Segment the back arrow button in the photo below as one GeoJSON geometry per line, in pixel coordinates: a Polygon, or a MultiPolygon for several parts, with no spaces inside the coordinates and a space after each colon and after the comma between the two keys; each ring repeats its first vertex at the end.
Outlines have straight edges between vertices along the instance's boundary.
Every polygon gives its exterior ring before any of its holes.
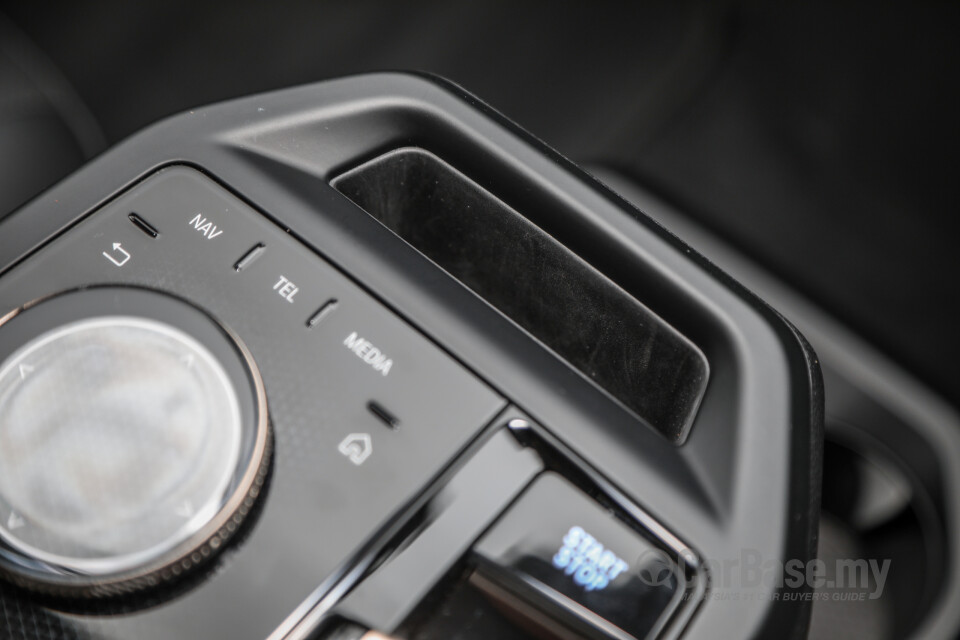
{"type": "Polygon", "coordinates": [[[112,244],[113,250],[111,253],[105,251],[101,254],[118,267],[121,267],[128,262],[131,257],[130,253],[123,249],[120,242],[116,242],[112,244]]]}

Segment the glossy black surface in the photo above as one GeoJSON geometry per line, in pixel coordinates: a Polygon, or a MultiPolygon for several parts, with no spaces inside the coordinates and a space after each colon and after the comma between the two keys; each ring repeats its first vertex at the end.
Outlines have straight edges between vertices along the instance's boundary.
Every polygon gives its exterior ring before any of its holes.
{"type": "MultiPolygon", "coordinates": [[[[464,555],[476,539],[544,467],[535,451],[521,446],[506,427],[501,426],[462,466],[424,510],[422,528],[403,542],[402,548],[354,589],[336,608],[333,613],[386,633],[397,632],[432,589],[447,587],[438,584],[464,555]]],[[[405,629],[400,635],[407,636],[409,631],[405,629]]]]}
{"type": "MultiPolygon", "coordinates": [[[[427,484],[502,406],[503,401],[408,326],[398,320],[331,267],[256,212],[195,170],[173,167],[144,181],[0,279],[0,308],[11,309],[52,293],[97,284],[149,286],[200,305],[244,340],[263,374],[276,441],[273,473],[261,516],[242,544],[223,556],[208,576],[179,597],[159,603],[147,598],[117,604],[124,615],[105,617],[86,616],[83,607],[71,607],[64,624],[75,633],[108,638],[219,637],[227,624],[236,638],[264,638],[280,625],[311,593],[353,557],[376,530],[427,484]],[[365,359],[343,343],[355,332],[394,361],[385,376],[381,361],[365,359]],[[402,419],[403,429],[391,430],[367,410],[367,403],[374,399],[402,419]],[[335,313],[311,329],[305,323],[318,304],[332,296],[341,301],[335,313]],[[263,256],[240,274],[233,268],[236,260],[258,242],[267,246],[263,256]],[[160,232],[151,238],[127,218],[132,210],[160,232]],[[131,256],[120,266],[103,255],[117,243],[131,256]],[[353,435],[368,437],[351,447],[340,447],[353,435]]],[[[6,607],[22,600],[22,596],[5,595],[6,607]]]]}
{"type": "MultiPolygon", "coordinates": [[[[815,548],[822,397],[816,360],[801,337],[775,313],[662,229],[467,93],[434,80],[399,74],[377,74],[251,98],[187,113],[134,137],[4,221],[0,233],[0,285],[15,281],[19,299],[33,289],[56,288],[86,276],[179,289],[244,336],[264,373],[278,434],[276,474],[260,521],[220,571],[172,604],[138,615],[99,619],[71,617],[120,636],[140,622],[153,634],[261,636],[307,583],[319,585],[296,615],[336,601],[364,573],[336,563],[343,551],[364,549],[395,521],[400,493],[414,497],[502,402],[395,317],[401,316],[528,414],[580,470],[600,479],[611,502],[648,514],[632,516],[675,549],[691,548],[691,556],[720,561],[750,547],[771,561],[809,558],[815,548]],[[442,157],[536,223],[549,217],[552,236],[694,342],[710,361],[712,375],[688,440],[677,448],[575,372],[535,339],[358,208],[328,184],[331,178],[385,151],[414,143],[442,157]],[[222,192],[200,213],[212,225],[204,230],[188,224],[197,214],[188,186],[152,196],[145,188],[135,210],[160,232],[156,241],[129,222],[124,212],[82,223],[84,245],[68,260],[56,246],[30,257],[37,248],[138,181],[174,161],[198,166],[272,218],[274,226],[222,192]],[[370,428],[375,453],[359,468],[336,450],[344,437],[370,428]],[[402,344],[427,344],[415,352],[430,363],[395,396],[389,383],[410,361],[402,344]],[[132,250],[131,270],[92,263],[108,236],[132,250]],[[366,355],[373,346],[396,361],[389,377],[342,344],[346,339],[366,355]],[[365,408],[372,398],[394,413],[402,425],[393,432],[365,408]],[[444,385],[465,380],[479,405],[447,392],[444,385]],[[233,266],[258,242],[266,246],[259,258],[238,273],[233,266]],[[339,306],[311,330],[306,323],[332,297],[339,306]],[[354,279],[348,281],[290,238],[291,234],[354,279]],[[427,440],[417,439],[416,411],[422,411],[427,440]],[[302,527],[288,526],[280,515],[296,512],[302,527]],[[163,255],[139,249],[137,241],[164,247],[163,255]],[[324,581],[321,575],[348,576],[350,581],[324,581]],[[482,406],[471,420],[464,418],[468,406],[482,406]]],[[[774,598],[777,587],[762,585],[736,609],[710,599],[694,601],[668,633],[698,637],[768,634],[787,637],[804,634],[809,606],[774,598]]],[[[5,610],[25,611],[29,603],[19,600],[5,610]]],[[[348,443],[348,453],[362,451],[362,440],[348,443]]],[[[284,624],[274,635],[282,638],[293,626],[284,624]]]]}
{"type": "Polygon", "coordinates": [[[541,476],[474,547],[474,553],[481,559],[480,572],[490,580],[534,607],[561,617],[576,616],[593,625],[600,634],[613,638],[643,638],[654,635],[675,604],[682,578],[680,570],[667,555],[562,478],[552,473],[541,476]]]}

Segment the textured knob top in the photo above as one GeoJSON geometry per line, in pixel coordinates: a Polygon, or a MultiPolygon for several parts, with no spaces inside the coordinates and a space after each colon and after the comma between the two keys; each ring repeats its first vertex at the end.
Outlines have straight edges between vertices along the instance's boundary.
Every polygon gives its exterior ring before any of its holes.
{"type": "MultiPolygon", "coordinates": [[[[249,380],[235,380],[210,348],[179,326],[141,315],[109,315],[78,318],[33,336],[2,361],[0,375],[0,558],[21,584],[74,595],[99,595],[162,582],[194,564],[220,545],[207,546],[227,522],[233,529],[252,504],[248,494],[265,472],[265,438],[266,420],[244,420],[240,397],[250,389],[249,380]]],[[[45,303],[25,312],[20,321],[44,308],[45,303]]]]}

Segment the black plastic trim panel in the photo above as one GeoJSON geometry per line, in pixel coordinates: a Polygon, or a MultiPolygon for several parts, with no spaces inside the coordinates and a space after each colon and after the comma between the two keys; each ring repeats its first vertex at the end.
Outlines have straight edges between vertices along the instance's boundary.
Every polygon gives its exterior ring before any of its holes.
{"type": "MultiPolygon", "coordinates": [[[[775,312],[672,235],[564,159],[459,88],[433,78],[391,73],[356,77],[259,96],[192,111],[157,124],[116,147],[6,219],[0,226],[0,275],[61,232],[158,168],[178,163],[198,167],[327,260],[523,410],[625,496],[682,539],[707,561],[737,558],[746,548],[773,562],[810,558],[815,542],[812,535],[818,516],[822,399],[816,357],[799,335],[775,312]],[[549,215],[554,237],[657,314],[704,351],[712,376],[686,443],[677,448],[583,378],[525,332],[329,186],[332,176],[389,150],[414,145],[435,153],[532,220],[549,215]]],[[[734,605],[707,596],[683,632],[690,638],[751,636],[798,637],[805,635],[810,606],[780,599],[778,587],[767,584],[747,588],[751,595],[734,605]]]]}

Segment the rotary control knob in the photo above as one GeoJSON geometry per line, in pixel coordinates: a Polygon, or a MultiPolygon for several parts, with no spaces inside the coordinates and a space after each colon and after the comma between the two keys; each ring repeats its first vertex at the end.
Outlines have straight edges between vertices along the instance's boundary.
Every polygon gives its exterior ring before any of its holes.
{"type": "Polygon", "coordinates": [[[21,587],[70,597],[102,597],[132,592],[176,579],[211,559],[236,533],[262,491],[270,460],[270,437],[263,384],[253,360],[239,339],[201,310],[181,300],[154,291],[123,287],[106,287],[70,292],[37,302],[6,315],[0,326],[0,574],[21,587]]]}

